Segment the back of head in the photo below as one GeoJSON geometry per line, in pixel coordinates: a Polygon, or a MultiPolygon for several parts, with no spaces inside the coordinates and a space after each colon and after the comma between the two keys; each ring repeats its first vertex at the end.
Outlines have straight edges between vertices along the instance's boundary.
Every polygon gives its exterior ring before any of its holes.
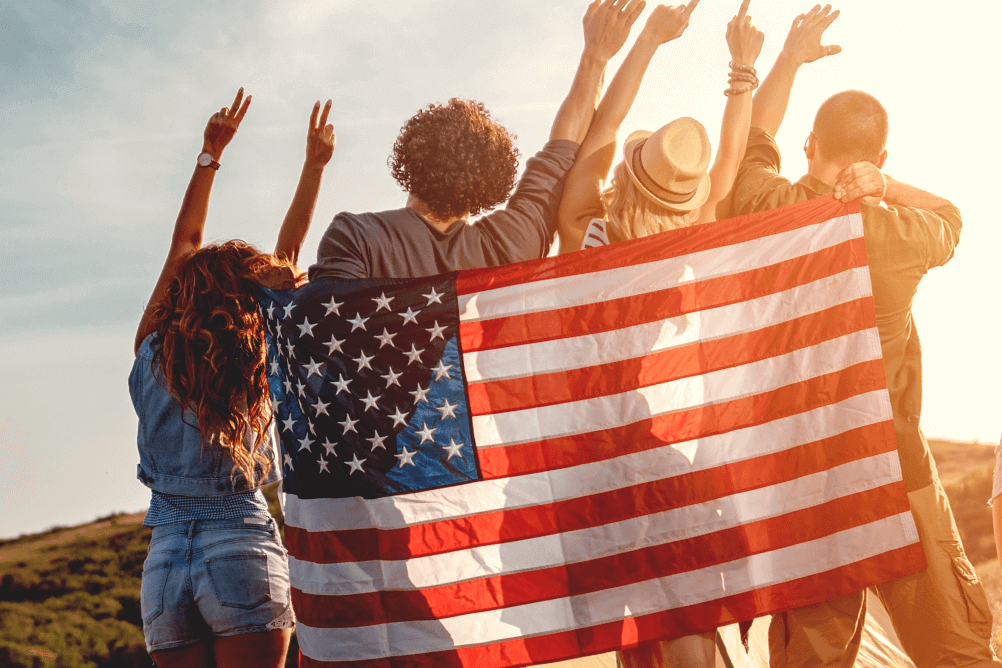
{"type": "Polygon", "coordinates": [[[659,205],[639,189],[627,168],[625,161],[621,161],[614,169],[611,185],[603,194],[607,210],[607,217],[610,224],[622,239],[639,238],[691,225],[698,220],[700,210],[678,211],[659,205]]]}
{"type": "Polygon", "coordinates": [[[513,189],[518,166],[519,151],[514,145],[515,136],[491,118],[490,113],[482,103],[453,98],[445,105],[429,105],[407,121],[401,129],[388,162],[394,177],[404,190],[422,200],[436,217],[444,220],[467,213],[476,214],[505,202],[513,189]]]}
{"type": "Polygon", "coordinates": [[[876,163],[886,144],[888,132],[888,117],[885,109],[872,95],[858,90],[847,90],[831,96],[819,107],[814,123],[813,131],[817,138],[817,148],[826,161],[842,166],[862,161],[876,163]]]}
{"type": "Polygon", "coordinates": [[[229,450],[236,467],[253,487],[255,463],[262,464],[266,475],[270,462],[258,449],[271,416],[263,320],[253,294],[255,279],[283,262],[240,241],[229,241],[221,244],[205,246],[187,257],[169,285],[162,301],[155,306],[154,315],[157,339],[153,363],[159,365],[167,384],[167,389],[180,404],[194,411],[204,439],[229,450]]]}

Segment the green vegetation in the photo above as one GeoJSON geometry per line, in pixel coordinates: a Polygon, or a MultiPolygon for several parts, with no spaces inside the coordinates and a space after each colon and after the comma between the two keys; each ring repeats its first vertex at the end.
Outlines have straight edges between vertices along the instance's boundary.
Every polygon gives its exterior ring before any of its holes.
{"type": "MultiPolygon", "coordinates": [[[[150,530],[141,526],[142,513],[133,515],[113,515],[82,526],[63,528],[0,542],[0,666],[41,668],[140,667],[153,666],[145,648],[141,625],[139,590],[150,530]]],[[[1002,620],[1002,576],[996,556],[990,511],[986,503],[990,494],[994,461],[993,446],[935,440],[931,446],[967,552],[984,582],[997,620],[1002,620]]],[[[273,516],[283,525],[274,485],[264,489],[273,516]]],[[[297,649],[294,636],[288,666],[296,666],[297,649]]],[[[996,628],[997,650],[1002,649],[1002,628],[996,628]]]]}

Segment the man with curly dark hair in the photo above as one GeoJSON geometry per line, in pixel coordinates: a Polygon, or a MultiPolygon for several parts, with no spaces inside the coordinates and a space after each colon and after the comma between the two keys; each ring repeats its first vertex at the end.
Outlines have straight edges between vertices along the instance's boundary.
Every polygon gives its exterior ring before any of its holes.
{"type": "Polygon", "coordinates": [[[393,176],[408,194],[405,208],[382,212],[337,214],[319,244],[317,263],[310,268],[310,279],[325,276],[341,278],[402,278],[428,276],[457,270],[506,264],[545,256],[552,244],[564,177],[592,120],[607,62],[621,48],[645,5],[645,0],[593,0],[583,17],[585,45],[571,90],[558,111],[546,146],[526,163],[526,169],[512,195],[519,156],[512,134],[495,121],[482,103],[457,99],[422,109],[402,126],[389,162],[393,176]],[[468,225],[468,217],[504,203],[508,205],[468,225]]]}

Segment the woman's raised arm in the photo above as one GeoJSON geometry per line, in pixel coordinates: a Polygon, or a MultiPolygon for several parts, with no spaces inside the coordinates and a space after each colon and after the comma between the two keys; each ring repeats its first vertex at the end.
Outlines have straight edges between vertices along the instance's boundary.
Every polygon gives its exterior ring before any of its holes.
{"type": "Polygon", "coordinates": [[[202,154],[198,155],[198,161],[186,190],[174,229],[171,243],[165,262],[139,324],[134,345],[134,352],[138,350],[144,340],[153,330],[152,311],[176,273],[179,261],[192,252],[200,248],[207,213],[209,196],[216,171],[223,151],[235,134],[251,102],[251,96],[243,97],[243,88],[239,88],[232,106],[223,108],[209,119],[203,134],[202,154]]]}
{"type": "Polygon", "coordinates": [[[627,55],[602,99],[573,166],[567,176],[558,217],[558,230],[562,253],[579,249],[590,219],[604,216],[605,212],[601,197],[603,183],[614,160],[617,133],[633,103],[650,62],[659,46],[680,36],[688,26],[689,17],[700,0],[692,0],[688,5],[655,7],[636,42],[627,55]]]}
{"type": "Polygon", "coordinates": [[[730,87],[727,91],[727,101],[722,119],[720,139],[714,163],[709,171],[711,185],[708,199],[700,208],[699,224],[716,220],[715,205],[725,197],[730,190],[745,152],[752,113],[752,92],[758,83],[754,65],[763,45],[764,35],[752,25],[747,12],[750,0],[744,0],[737,15],[728,23],[726,37],[731,57],[730,87]]]}

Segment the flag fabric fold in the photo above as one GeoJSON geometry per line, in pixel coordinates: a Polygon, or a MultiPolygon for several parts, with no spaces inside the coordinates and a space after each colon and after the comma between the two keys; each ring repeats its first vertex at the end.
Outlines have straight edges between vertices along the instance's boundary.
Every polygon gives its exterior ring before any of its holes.
{"type": "Polygon", "coordinates": [[[901,480],[858,206],[822,199],[539,261],[410,280],[319,280],[289,292],[262,291],[272,393],[282,442],[287,544],[303,666],[522,666],[599,653],[649,640],[676,637],[825,600],[915,572],[926,565],[901,480]]]}

